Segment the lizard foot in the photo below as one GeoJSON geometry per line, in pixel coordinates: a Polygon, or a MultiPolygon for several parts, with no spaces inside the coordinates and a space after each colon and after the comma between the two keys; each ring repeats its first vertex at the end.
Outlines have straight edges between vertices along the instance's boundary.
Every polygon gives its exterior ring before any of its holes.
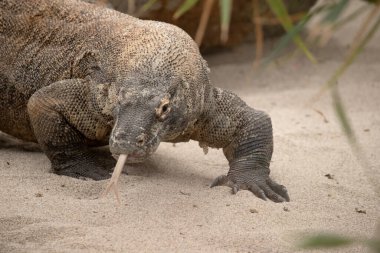
{"type": "Polygon", "coordinates": [[[235,194],[240,190],[249,190],[258,197],[264,200],[267,200],[267,198],[275,202],[279,202],[290,201],[286,187],[277,183],[271,179],[270,179],[268,175],[253,176],[253,178],[251,174],[249,177],[235,177],[229,174],[227,175],[222,175],[218,177],[212,182],[211,187],[220,186],[228,186],[232,188],[232,193],[235,194]]]}

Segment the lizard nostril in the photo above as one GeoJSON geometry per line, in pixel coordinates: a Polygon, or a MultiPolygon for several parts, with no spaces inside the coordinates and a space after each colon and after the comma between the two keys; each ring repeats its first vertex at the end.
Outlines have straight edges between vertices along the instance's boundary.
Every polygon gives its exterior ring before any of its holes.
{"type": "Polygon", "coordinates": [[[136,138],[137,142],[138,147],[139,146],[143,146],[145,143],[147,136],[146,134],[141,134],[136,138]]]}

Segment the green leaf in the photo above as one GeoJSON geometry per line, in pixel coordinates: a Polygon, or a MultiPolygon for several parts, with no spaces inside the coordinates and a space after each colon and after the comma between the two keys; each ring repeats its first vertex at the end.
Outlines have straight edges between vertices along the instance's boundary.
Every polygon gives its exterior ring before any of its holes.
{"type": "Polygon", "coordinates": [[[355,240],[337,235],[335,234],[320,234],[318,235],[312,236],[307,238],[301,243],[300,247],[303,249],[309,249],[326,248],[330,248],[343,246],[351,244],[355,242],[355,240]]]}
{"type": "Polygon", "coordinates": [[[347,0],[341,0],[341,1],[334,5],[334,7],[332,7],[325,17],[323,21],[331,23],[336,21],[339,17],[347,5],[348,5],[349,1],[347,0]]]}
{"type": "Polygon", "coordinates": [[[279,56],[283,50],[287,47],[291,40],[303,30],[305,26],[312,16],[313,15],[305,15],[298,24],[288,31],[280,40],[272,51],[270,55],[264,60],[263,65],[264,67],[279,56]]]}
{"type": "Polygon", "coordinates": [[[378,17],[377,21],[366,35],[360,42],[351,52],[346,59],[342,64],[334,73],[330,78],[325,86],[321,88],[320,95],[326,89],[333,88],[332,92],[334,105],[335,110],[342,126],[343,130],[346,135],[355,154],[359,159],[362,162],[363,166],[368,167],[368,163],[364,155],[362,150],[356,140],[354,132],[350,124],[343,105],[340,98],[339,94],[337,90],[337,82],[339,78],[347,69],[353,62],[368,42],[373,36],[378,29],[380,25],[380,17],[378,17]]]}
{"type": "Polygon", "coordinates": [[[350,123],[343,104],[340,97],[338,90],[336,86],[332,89],[332,94],[334,106],[335,111],[342,126],[344,132],[348,139],[349,139],[350,143],[356,147],[356,140],[355,135],[350,123]]]}
{"type": "Polygon", "coordinates": [[[281,0],[267,0],[267,2],[272,11],[277,17],[286,30],[290,29],[292,25],[292,22],[289,16],[283,1],[281,0]]]}
{"type": "MultiPolygon", "coordinates": [[[[292,30],[293,26],[291,19],[282,0],[266,0],[269,6],[287,32],[289,32],[292,30]]],[[[298,33],[295,33],[291,35],[294,42],[297,46],[306,56],[311,62],[316,63],[317,63],[317,61],[313,55],[308,49],[305,44],[302,40],[298,33]]]]}
{"type": "Polygon", "coordinates": [[[322,88],[320,93],[324,90],[333,86],[336,85],[338,79],[347,69],[354,61],[358,55],[363,49],[368,42],[373,36],[378,29],[380,25],[380,16],[374,25],[373,25],[371,29],[364,38],[358,45],[357,47],[353,49],[349,55],[347,56],[345,60],[329,79],[326,85],[325,84],[322,88]]]}
{"type": "Polygon", "coordinates": [[[180,17],[194,6],[198,1],[199,0],[185,0],[181,5],[176,11],[173,16],[174,19],[178,19],[180,17]]]}
{"type": "Polygon", "coordinates": [[[141,8],[138,13],[142,13],[147,11],[159,0],[150,0],[146,2],[141,8]]]}
{"type": "Polygon", "coordinates": [[[359,17],[362,13],[368,9],[368,7],[367,5],[363,5],[362,7],[355,10],[350,14],[343,18],[334,22],[333,27],[334,30],[338,29],[347,23],[350,22],[354,21],[357,17],[359,17]]]}
{"type": "Polygon", "coordinates": [[[303,30],[310,20],[311,18],[330,7],[330,6],[331,5],[327,4],[318,7],[313,10],[302,18],[299,22],[284,35],[276,45],[274,49],[272,50],[270,55],[264,59],[263,63],[263,67],[264,67],[279,56],[283,50],[287,47],[291,40],[293,40],[293,37],[297,35],[303,30]]]}
{"type": "Polygon", "coordinates": [[[364,243],[375,252],[378,253],[380,253],[380,240],[378,239],[371,239],[364,242],[364,243]]]}
{"type": "Polygon", "coordinates": [[[221,38],[222,42],[226,42],[228,38],[229,27],[230,23],[232,7],[232,0],[219,0],[220,9],[221,17],[221,38]]]}

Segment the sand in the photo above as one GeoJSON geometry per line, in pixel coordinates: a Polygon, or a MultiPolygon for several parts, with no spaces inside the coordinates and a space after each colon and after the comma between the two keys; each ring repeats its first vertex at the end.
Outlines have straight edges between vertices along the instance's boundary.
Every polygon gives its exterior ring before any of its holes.
{"type": "MultiPolygon", "coordinates": [[[[211,77],[214,85],[229,89],[240,95],[250,106],[267,111],[273,119],[275,147],[270,176],[287,187],[291,198],[291,202],[278,204],[258,199],[248,191],[241,191],[232,196],[228,187],[208,188],[215,177],[228,171],[228,164],[221,150],[210,150],[206,156],[196,142],[173,144],[162,143],[157,152],[143,164],[124,167],[129,174],[122,174],[118,183],[123,203],[119,206],[111,194],[104,198],[99,198],[107,182],[83,181],[49,173],[50,169],[49,161],[43,153],[26,151],[18,149],[0,149],[0,252],[293,252],[298,242],[304,235],[321,231],[335,232],[343,235],[370,238],[374,236],[380,213],[379,196],[376,191],[380,181],[380,113],[380,33],[371,43],[344,77],[339,81],[342,98],[345,103],[353,126],[369,163],[369,168],[363,169],[354,157],[338,122],[328,92],[312,106],[307,105],[333,70],[339,65],[355,28],[351,25],[340,31],[325,48],[314,51],[321,63],[315,66],[298,54],[279,65],[257,72],[252,71],[253,46],[248,45],[237,48],[230,52],[206,57],[212,70],[211,77]]],[[[366,248],[358,246],[339,249],[333,252],[365,252],[366,248]]]]}

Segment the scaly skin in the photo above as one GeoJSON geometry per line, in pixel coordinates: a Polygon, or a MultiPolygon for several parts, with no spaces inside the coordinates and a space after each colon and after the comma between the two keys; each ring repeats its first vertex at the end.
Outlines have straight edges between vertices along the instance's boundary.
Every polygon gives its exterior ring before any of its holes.
{"type": "Polygon", "coordinates": [[[53,170],[58,174],[76,177],[88,177],[97,180],[109,177],[109,173],[89,148],[108,144],[113,155],[128,154],[128,162],[139,162],[154,152],[161,141],[174,142],[197,140],[204,147],[222,148],[230,166],[229,174],[217,178],[212,185],[229,185],[235,194],[239,189],[248,189],[262,199],[268,198],[277,202],[290,200],[285,188],[269,178],[269,165],[273,149],[271,120],[265,113],[252,109],[233,93],[211,86],[206,62],[202,59],[197,46],[187,34],[175,26],[153,21],[143,21],[117,12],[74,0],[0,0],[0,130],[23,140],[37,142],[51,161],[53,170]]]}

